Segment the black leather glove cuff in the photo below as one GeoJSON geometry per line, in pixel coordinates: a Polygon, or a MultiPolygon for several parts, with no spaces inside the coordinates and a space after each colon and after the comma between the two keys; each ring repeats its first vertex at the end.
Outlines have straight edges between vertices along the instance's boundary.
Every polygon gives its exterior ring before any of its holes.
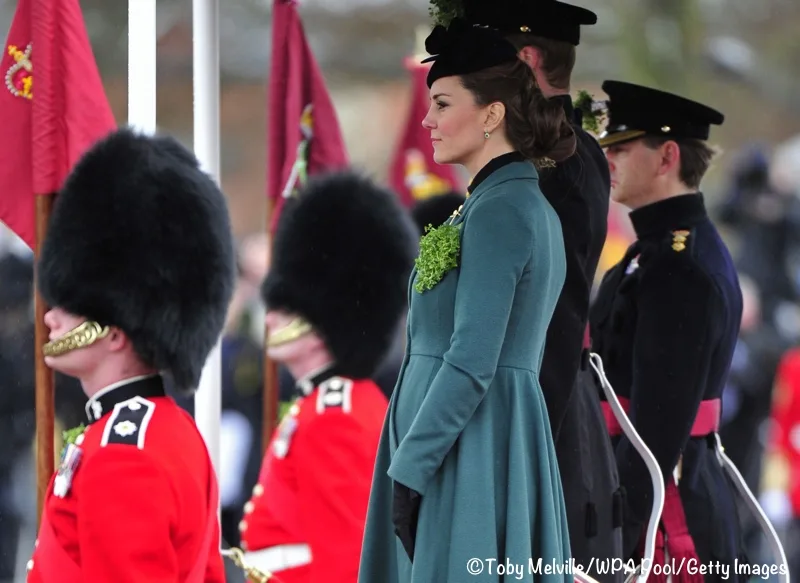
{"type": "Polygon", "coordinates": [[[395,481],[393,488],[392,520],[395,527],[395,534],[397,535],[410,559],[413,562],[418,517],[421,500],[421,495],[417,492],[395,481]]]}

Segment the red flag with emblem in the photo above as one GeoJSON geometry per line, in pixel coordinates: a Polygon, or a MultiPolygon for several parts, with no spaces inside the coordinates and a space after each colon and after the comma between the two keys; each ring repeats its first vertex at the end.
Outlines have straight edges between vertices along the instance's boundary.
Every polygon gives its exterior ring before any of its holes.
{"type": "Polygon", "coordinates": [[[33,249],[36,245],[35,224],[35,194],[49,195],[56,192],[73,165],[89,146],[115,128],[116,124],[105,94],[85,28],[78,0],[19,0],[0,62],[5,85],[0,91],[0,123],[5,137],[0,152],[0,219],[33,249]]]}
{"type": "Polygon", "coordinates": [[[430,102],[426,79],[430,65],[420,63],[421,58],[409,58],[404,62],[411,75],[411,95],[410,106],[405,129],[394,155],[390,170],[390,184],[407,206],[411,206],[420,200],[452,191],[459,191],[463,190],[455,165],[437,165],[433,159],[433,147],[429,130],[422,127],[422,122],[428,111],[430,102]]]}
{"type": "Polygon", "coordinates": [[[306,181],[306,177],[320,172],[345,167],[349,162],[335,110],[320,69],[308,43],[295,0],[275,0],[273,6],[271,71],[269,80],[267,197],[273,201],[271,224],[274,229],[285,199],[306,181]]]}

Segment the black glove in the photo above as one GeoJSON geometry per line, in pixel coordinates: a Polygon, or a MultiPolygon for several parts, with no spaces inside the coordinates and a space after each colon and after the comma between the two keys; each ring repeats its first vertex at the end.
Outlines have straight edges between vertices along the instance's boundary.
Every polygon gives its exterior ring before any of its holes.
{"type": "Polygon", "coordinates": [[[413,562],[416,534],[419,511],[421,500],[421,494],[397,482],[394,482],[393,489],[393,497],[392,520],[395,527],[395,534],[400,540],[411,561],[413,562]]]}

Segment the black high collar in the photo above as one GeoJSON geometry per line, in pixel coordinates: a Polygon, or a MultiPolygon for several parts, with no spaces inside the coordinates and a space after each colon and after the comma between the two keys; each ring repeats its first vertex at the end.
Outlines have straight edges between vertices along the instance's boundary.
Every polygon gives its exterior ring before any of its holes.
{"type": "Polygon", "coordinates": [[[137,377],[113,384],[101,390],[89,399],[85,406],[86,417],[90,425],[112,411],[116,405],[138,396],[146,399],[166,396],[162,377],[157,374],[144,377],[137,377]]]}
{"type": "Polygon", "coordinates": [[[476,175],[468,187],[469,195],[473,192],[477,186],[487,178],[494,172],[498,170],[504,166],[514,162],[521,162],[526,160],[519,152],[514,151],[498,156],[487,163],[476,175]]]}
{"type": "Polygon", "coordinates": [[[295,390],[296,396],[301,397],[308,396],[314,389],[327,380],[338,375],[335,367],[331,365],[323,369],[311,372],[302,378],[296,381],[295,386],[295,390]]]}
{"type": "Polygon", "coordinates": [[[688,229],[708,218],[702,193],[695,193],[672,197],[640,208],[633,211],[629,215],[638,239],[663,235],[670,231],[681,229],[688,229]]]}
{"type": "Polygon", "coordinates": [[[582,114],[580,110],[575,110],[571,95],[565,94],[567,95],[557,95],[553,96],[549,99],[560,103],[564,109],[567,120],[568,120],[578,125],[582,125],[582,114]]]}

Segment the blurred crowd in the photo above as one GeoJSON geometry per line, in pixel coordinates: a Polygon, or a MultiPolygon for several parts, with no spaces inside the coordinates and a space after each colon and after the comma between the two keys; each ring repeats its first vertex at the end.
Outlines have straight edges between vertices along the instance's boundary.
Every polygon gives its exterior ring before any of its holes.
{"type": "MultiPolygon", "coordinates": [[[[774,150],[755,144],[742,150],[731,163],[724,190],[707,201],[717,225],[723,230],[736,258],[745,302],[741,332],[723,401],[722,440],[726,450],[755,494],[761,492],[775,470],[765,463],[771,437],[771,413],[777,372],[784,357],[800,343],[800,137],[774,150]]],[[[7,232],[0,232],[0,425],[4,428],[0,454],[0,583],[24,581],[25,567],[36,534],[34,372],[33,257],[29,249],[7,232]]],[[[238,285],[231,306],[222,346],[221,484],[222,532],[226,545],[240,545],[238,525],[260,469],[263,449],[264,308],[259,298],[259,287],[269,267],[269,239],[260,233],[240,240],[238,285]]],[[[83,422],[85,395],[74,380],[56,375],[56,434],[83,422]]],[[[784,538],[791,565],[800,558],[800,549],[793,546],[793,525],[798,518],[789,506],[763,504],[784,538]]],[[[390,395],[403,357],[404,324],[400,322],[396,344],[373,380],[390,395]]],[[[609,267],[625,249],[624,211],[609,219],[624,226],[610,229],[601,269],[609,267]]],[[[447,216],[458,206],[460,195],[452,194],[439,198],[437,208],[430,202],[415,215],[420,228],[440,215],[447,216]]],[[[291,401],[295,381],[287,371],[279,368],[279,396],[283,403],[291,401]]],[[[191,413],[192,400],[178,400],[191,413]]]]}

